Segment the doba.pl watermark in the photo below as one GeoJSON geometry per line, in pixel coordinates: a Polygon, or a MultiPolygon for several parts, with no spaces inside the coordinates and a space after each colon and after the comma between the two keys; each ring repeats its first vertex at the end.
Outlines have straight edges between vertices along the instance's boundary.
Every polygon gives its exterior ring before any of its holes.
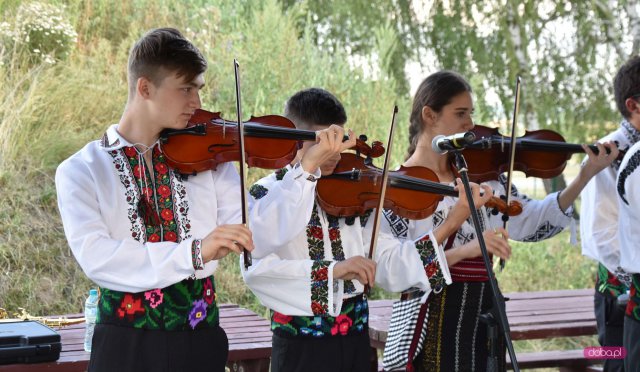
{"type": "Polygon", "coordinates": [[[583,354],[586,359],[624,359],[627,353],[625,348],[621,346],[615,346],[613,347],[589,347],[585,348],[583,354]]]}

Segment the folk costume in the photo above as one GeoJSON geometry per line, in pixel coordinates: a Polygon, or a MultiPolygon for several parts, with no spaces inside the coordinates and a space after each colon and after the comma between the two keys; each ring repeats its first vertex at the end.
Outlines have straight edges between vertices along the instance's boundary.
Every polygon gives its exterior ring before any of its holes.
{"type": "MultiPolygon", "coordinates": [[[[617,298],[628,291],[631,278],[620,266],[620,245],[618,237],[618,195],[610,191],[616,189],[616,178],[621,161],[615,160],[611,165],[594,176],[585,187],[581,195],[581,208],[580,219],[582,254],[598,262],[594,300],[594,307],[597,323],[599,343],[603,346],[622,346],[624,310],[618,307],[617,298]]],[[[601,142],[610,141],[616,141],[621,151],[626,151],[634,144],[640,141],[640,132],[626,120],[622,119],[619,129],[602,138],[601,142]]],[[[604,366],[604,371],[623,371],[623,366],[622,360],[606,359],[604,366]]]]}
{"type": "Polygon", "coordinates": [[[60,165],[55,176],[59,206],[65,233],[73,253],[86,275],[100,286],[100,298],[89,371],[224,371],[228,350],[227,336],[219,325],[214,276],[217,261],[202,263],[201,240],[218,225],[240,222],[240,180],[232,164],[219,164],[217,171],[204,171],[185,180],[168,167],[157,143],[152,149],[152,166],[146,165],[140,152],[117,132],[117,125],[112,125],[101,140],[91,142],[60,165]]]}
{"type": "MultiPolygon", "coordinates": [[[[427,300],[428,308],[425,320],[426,338],[421,352],[414,361],[414,369],[424,371],[485,371],[488,354],[486,325],[480,321],[480,315],[489,311],[493,303],[487,275],[482,256],[470,259],[465,259],[450,267],[450,271],[453,283],[438,293],[432,292],[427,300]]],[[[509,218],[509,238],[515,240],[529,242],[536,242],[554,236],[570,223],[573,210],[562,211],[558,203],[558,193],[551,194],[542,200],[531,200],[512,186],[512,197],[523,204],[523,213],[509,218]]],[[[389,229],[398,238],[411,240],[416,238],[420,231],[428,231],[436,228],[446,219],[456,199],[446,196],[439,204],[435,213],[423,220],[407,220],[385,210],[386,223],[381,224],[382,230],[389,229]]],[[[475,230],[470,218],[459,228],[451,244],[447,244],[446,249],[463,245],[476,238],[475,230]]],[[[481,207],[480,220],[483,231],[503,226],[502,217],[497,210],[481,207]]],[[[501,176],[499,181],[486,182],[496,193],[504,195],[506,191],[506,177],[501,176]]],[[[504,346],[500,347],[501,363],[504,363],[504,346]]]]}
{"type": "Polygon", "coordinates": [[[632,275],[629,299],[626,309],[624,324],[623,346],[626,350],[626,357],[624,361],[625,372],[640,372],[640,249],[638,245],[640,234],[638,227],[640,223],[640,210],[638,206],[640,202],[640,157],[640,141],[627,151],[619,169],[616,185],[619,204],[619,222],[618,226],[620,257],[620,265],[623,270],[632,275]]]}
{"type": "MultiPolygon", "coordinates": [[[[341,218],[329,215],[314,202],[316,179],[321,174],[309,174],[298,165],[288,166],[260,180],[250,188],[250,193],[256,200],[250,213],[250,219],[255,245],[253,265],[243,273],[246,283],[263,304],[271,309],[271,325],[273,332],[272,371],[368,371],[372,357],[368,333],[368,307],[362,284],[355,280],[333,279],[333,269],[336,263],[355,256],[367,256],[374,217],[369,214],[357,217],[341,218]]],[[[414,286],[426,291],[433,289],[440,290],[450,279],[444,254],[435,240],[425,231],[413,240],[402,244],[389,234],[380,234],[375,259],[377,263],[375,281],[382,287],[393,292],[414,286]]]]}

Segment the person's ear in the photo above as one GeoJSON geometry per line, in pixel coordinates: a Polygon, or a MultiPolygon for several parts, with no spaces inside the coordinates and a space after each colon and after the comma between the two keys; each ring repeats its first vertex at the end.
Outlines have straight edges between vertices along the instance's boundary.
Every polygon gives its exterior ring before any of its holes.
{"type": "Polygon", "coordinates": [[[430,107],[425,105],[422,109],[422,119],[423,123],[428,124],[430,125],[434,123],[437,117],[437,113],[433,111],[430,107]]]}
{"type": "Polygon", "coordinates": [[[136,90],[138,94],[139,95],[144,99],[149,99],[151,96],[152,91],[154,87],[152,82],[148,79],[145,77],[140,77],[137,81],[136,86],[136,90]]]}
{"type": "Polygon", "coordinates": [[[640,114],[640,105],[634,98],[630,97],[625,100],[625,106],[627,110],[630,114],[640,114]]]}

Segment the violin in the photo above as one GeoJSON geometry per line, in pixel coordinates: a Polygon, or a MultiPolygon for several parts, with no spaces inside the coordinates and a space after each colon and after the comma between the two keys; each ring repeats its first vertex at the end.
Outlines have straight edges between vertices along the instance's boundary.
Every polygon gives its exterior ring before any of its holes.
{"type": "MultiPolygon", "coordinates": [[[[567,162],[574,153],[585,153],[581,145],[567,143],[560,133],[544,129],[545,130],[527,131],[523,136],[516,138],[516,152],[513,169],[523,172],[527,177],[552,178],[560,175],[566,167],[567,162]]],[[[511,141],[511,137],[506,137],[500,134],[498,128],[490,128],[476,124],[472,131],[476,136],[477,140],[463,151],[468,167],[470,180],[477,183],[485,182],[491,180],[498,180],[500,175],[508,170],[511,141]]],[[[599,149],[594,145],[588,147],[597,154],[599,149]]],[[[618,156],[619,161],[623,158],[624,153],[620,152],[618,156]]]]}
{"type": "MultiPolygon", "coordinates": [[[[357,153],[342,153],[340,161],[332,174],[319,178],[316,190],[316,196],[318,203],[328,214],[341,217],[346,216],[360,215],[370,209],[375,208],[378,201],[382,171],[373,165],[370,157],[364,158],[357,153]]],[[[384,208],[390,210],[398,215],[409,219],[418,220],[426,218],[435,211],[439,202],[446,196],[458,197],[458,192],[451,186],[441,184],[433,171],[424,167],[402,167],[398,170],[389,172],[389,184],[385,195],[384,208]]],[[[491,208],[496,208],[506,215],[518,215],[523,211],[520,203],[513,201],[508,207],[504,200],[494,196],[485,205],[491,208]]]]}
{"type": "MultiPolygon", "coordinates": [[[[218,164],[231,161],[237,161],[241,160],[238,127],[237,121],[229,121],[222,118],[219,112],[214,112],[198,109],[191,117],[185,129],[171,130],[164,130],[160,135],[160,148],[164,155],[168,164],[182,174],[188,175],[207,170],[215,170],[218,164]]],[[[316,141],[316,132],[296,129],[294,124],[285,117],[277,115],[257,116],[244,123],[246,163],[251,167],[257,167],[267,169],[279,169],[290,163],[295,157],[301,141],[316,141]]]]}

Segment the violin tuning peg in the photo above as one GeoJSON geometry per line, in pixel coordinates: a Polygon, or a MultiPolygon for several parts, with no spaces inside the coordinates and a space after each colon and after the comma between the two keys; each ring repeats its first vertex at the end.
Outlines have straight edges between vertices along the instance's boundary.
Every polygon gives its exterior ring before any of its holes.
{"type": "Polygon", "coordinates": [[[365,142],[369,139],[368,138],[365,134],[361,134],[359,137],[359,138],[361,141],[365,142]]]}

